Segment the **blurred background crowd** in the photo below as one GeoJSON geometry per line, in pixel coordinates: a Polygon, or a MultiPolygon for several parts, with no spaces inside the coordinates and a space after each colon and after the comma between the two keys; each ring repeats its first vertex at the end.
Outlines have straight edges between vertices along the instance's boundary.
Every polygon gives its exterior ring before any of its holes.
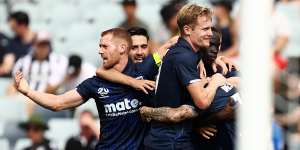
{"type": "MultiPolygon", "coordinates": [[[[97,55],[100,33],[108,28],[119,27],[128,28],[138,26],[147,29],[150,34],[151,44],[149,49],[154,49],[178,33],[176,18],[176,12],[189,0],[0,0],[0,149],[23,149],[29,146],[37,147],[43,146],[47,149],[88,149],[94,145],[99,135],[99,123],[95,104],[90,101],[76,109],[59,112],[51,112],[32,103],[16,92],[13,86],[12,75],[18,70],[22,70],[30,85],[33,89],[50,93],[60,93],[75,88],[77,84],[85,79],[94,75],[97,66],[101,65],[101,58],[97,55]]],[[[273,142],[277,145],[274,149],[300,149],[300,40],[300,0],[275,0],[270,18],[270,22],[266,21],[271,29],[270,37],[272,41],[272,52],[274,71],[273,77],[274,109],[273,142]]],[[[213,23],[222,33],[222,45],[220,54],[230,58],[238,63],[239,55],[240,0],[195,0],[191,2],[199,3],[213,8],[214,14],[213,23]]]]}

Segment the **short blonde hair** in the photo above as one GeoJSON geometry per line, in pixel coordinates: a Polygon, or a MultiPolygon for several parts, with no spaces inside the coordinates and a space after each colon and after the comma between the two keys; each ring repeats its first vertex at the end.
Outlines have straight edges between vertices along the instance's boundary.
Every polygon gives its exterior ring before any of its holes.
{"type": "Polygon", "coordinates": [[[193,29],[194,27],[197,23],[197,18],[202,16],[206,16],[210,18],[212,17],[212,10],[206,7],[203,7],[196,4],[187,4],[181,8],[177,15],[177,24],[179,29],[182,35],[184,33],[183,31],[183,27],[186,25],[191,25],[193,29]]]}

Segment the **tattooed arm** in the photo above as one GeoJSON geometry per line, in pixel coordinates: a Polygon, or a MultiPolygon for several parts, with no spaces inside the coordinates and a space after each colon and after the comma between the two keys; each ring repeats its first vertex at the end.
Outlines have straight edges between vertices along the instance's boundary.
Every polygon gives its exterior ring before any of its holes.
{"type": "Polygon", "coordinates": [[[176,108],[164,107],[155,108],[144,106],[140,108],[140,112],[143,119],[149,122],[151,120],[155,120],[161,122],[175,123],[188,119],[194,118],[198,116],[198,113],[195,111],[193,106],[187,105],[183,105],[181,106],[176,108]]]}

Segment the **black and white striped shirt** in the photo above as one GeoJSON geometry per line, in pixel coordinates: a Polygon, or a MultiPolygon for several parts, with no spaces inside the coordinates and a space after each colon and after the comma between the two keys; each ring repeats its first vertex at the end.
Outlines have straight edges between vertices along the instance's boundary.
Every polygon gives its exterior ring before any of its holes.
{"type": "Polygon", "coordinates": [[[28,82],[30,87],[35,90],[43,92],[45,92],[47,85],[49,85],[54,86],[58,84],[63,80],[66,73],[68,62],[67,58],[61,55],[53,54],[55,53],[50,53],[47,59],[46,59],[42,61],[37,60],[30,54],[26,55],[18,60],[15,65],[13,70],[13,74],[15,74],[18,70],[22,71],[25,78],[28,82]]]}

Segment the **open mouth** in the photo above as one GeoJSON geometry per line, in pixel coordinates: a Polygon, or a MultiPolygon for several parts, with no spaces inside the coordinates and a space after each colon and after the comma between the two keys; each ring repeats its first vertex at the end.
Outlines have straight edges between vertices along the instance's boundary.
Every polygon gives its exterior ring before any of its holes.
{"type": "Polygon", "coordinates": [[[143,57],[135,57],[135,61],[140,62],[144,61],[143,60],[143,57]]]}

